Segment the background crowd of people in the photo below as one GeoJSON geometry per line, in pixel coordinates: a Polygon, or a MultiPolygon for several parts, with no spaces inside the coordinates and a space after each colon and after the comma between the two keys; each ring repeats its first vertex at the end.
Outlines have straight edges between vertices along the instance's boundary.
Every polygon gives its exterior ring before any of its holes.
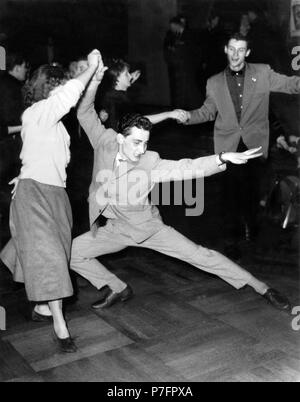
{"type": "MultiPolygon", "coordinates": [[[[206,26],[196,30],[191,28],[187,17],[182,14],[171,18],[162,46],[164,59],[167,67],[170,91],[170,105],[174,108],[193,109],[201,106],[205,98],[207,79],[225,69],[227,62],[224,48],[229,32],[238,32],[248,37],[251,45],[251,53],[246,61],[257,63],[266,63],[279,72],[287,72],[287,54],[282,36],[270,22],[266,11],[253,7],[244,10],[240,15],[229,23],[222,18],[222,14],[212,11],[208,17],[206,26]]],[[[31,73],[29,58],[22,52],[7,48],[7,70],[0,75],[0,86],[2,101],[0,107],[0,149],[1,217],[2,227],[8,227],[9,183],[18,173],[21,144],[20,132],[21,116],[25,108],[24,90],[31,73]]],[[[142,70],[131,68],[129,62],[118,58],[104,57],[104,61],[109,68],[96,97],[96,109],[105,126],[117,129],[117,124],[121,116],[129,112],[143,111],[143,106],[138,103],[139,80],[144,79],[142,70]]],[[[271,132],[271,155],[276,157],[275,165],[278,169],[278,160],[291,161],[287,165],[297,167],[297,154],[298,132],[287,132],[281,123],[277,105],[271,100],[270,116],[271,132]],[[285,141],[277,142],[277,137],[283,137],[285,141]]],[[[87,56],[83,54],[62,63],[58,59],[51,64],[57,68],[57,75],[63,74],[67,80],[76,77],[87,68],[87,56]]],[[[75,111],[71,111],[64,121],[72,139],[71,147],[74,154],[80,153],[80,147],[85,140],[75,116],[75,111]]],[[[150,116],[153,124],[172,117],[171,113],[149,113],[149,107],[146,114],[150,116]]],[[[87,166],[87,175],[82,174],[72,159],[70,168],[85,181],[92,166],[87,166]]],[[[270,189],[274,180],[273,171],[267,171],[265,188],[270,189]]],[[[74,179],[74,205],[77,201],[78,193],[74,179]]],[[[267,191],[260,196],[263,205],[268,196],[267,191]]],[[[2,244],[9,233],[2,229],[2,244]]],[[[48,56],[53,59],[53,50],[48,56]]],[[[72,173],[68,179],[72,182],[72,173]]]]}

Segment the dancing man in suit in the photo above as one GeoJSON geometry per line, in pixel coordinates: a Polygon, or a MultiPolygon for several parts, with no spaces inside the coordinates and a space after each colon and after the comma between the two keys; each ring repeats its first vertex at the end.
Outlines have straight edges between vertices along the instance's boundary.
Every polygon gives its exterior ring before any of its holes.
{"type": "Polygon", "coordinates": [[[194,159],[184,159],[177,161],[161,159],[158,153],[146,150],[152,124],[147,118],[137,114],[126,115],[120,122],[119,133],[111,129],[105,129],[94,108],[94,99],[100,81],[96,74],[78,108],[78,118],[94,149],[94,166],[89,195],[89,205],[91,230],[75,239],[72,246],[71,268],[92,283],[99,290],[106,286],[107,292],[91,306],[96,309],[107,307],[118,301],[125,301],[132,296],[132,289],[104,267],[95,257],[119,251],[129,246],[149,248],[190,263],[197,268],[216,275],[238,289],[246,285],[250,286],[274,305],[282,310],[290,310],[291,306],[287,298],[254,277],[248,272],[218,252],[201,247],[163,223],[157,208],[149,202],[148,196],[156,183],[174,180],[184,180],[209,176],[224,171],[228,163],[243,164],[262,155],[259,148],[240,153],[230,152],[194,159]],[[98,218],[102,215],[108,219],[105,226],[98,226],[98,218]]]}
{"type": "Polygon", "coordinates": [[[222,151],[231,152],[241,152],[255,147],[262,146],[263,158],[252,160],[247,165],[239,166],[230,165],[223,180],[224,186],[224,193],[223,204],[226,208],[225,217],[227,231],[226,236],[235,244],[246,231],[253,239],[257,234],[257,218],[259,205],[260,187],[260,179],[264,173],[265,161],[268,155],[269,137],[269,122],[268,118],[269,106],[269,96],[271,92],[280,92],[290,94],[300,93],[300,78],[295,76],[290,77],[274,72],[267,64],[247,64],[246,59],[251,52],[247,38],[240,34],[235,34],[230,37],[225,50],[228,60],[228,65],[225,70],[209,79],[207,83],[207,97],[202,107],[198,109],[179,115],[181,122],[189,125],[202,123],[215,120],[214,131],[214,145],[216,154],[222,151]]]}

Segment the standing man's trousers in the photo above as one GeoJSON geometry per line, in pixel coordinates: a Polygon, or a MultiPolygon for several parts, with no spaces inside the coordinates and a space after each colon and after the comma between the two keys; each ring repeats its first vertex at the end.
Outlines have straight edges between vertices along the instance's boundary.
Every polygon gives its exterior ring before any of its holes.
{"type": "Polygon", "coordinates": [[[119,279],[105,268],[95,257],[103,255],[117,252],[129,246],[141,247],[151,249],[184,261],[206,272],[216,275],[237,289],[239,289],[246,285],[252,278],[251,274],[221,254],[217,252],[200,246],[191,241],[171,227],[163,225],[162,229],[142,243],[137,243],[130,237],[117,232],[112,225],[99,228],[97,233],[94,237],[90,231],[76,238],[73,242],[71,261],[71,269],[92,283],[98,290],[107,284],[114,292],[121,292],[127,285],[119,279]]]}

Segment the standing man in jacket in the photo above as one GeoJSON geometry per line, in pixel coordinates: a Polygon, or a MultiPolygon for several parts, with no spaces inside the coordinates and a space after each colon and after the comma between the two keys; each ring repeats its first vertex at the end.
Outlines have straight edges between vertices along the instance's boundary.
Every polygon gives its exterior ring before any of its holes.
{"type": "Polygon", "coordinates": [[[269,65],[261,64],[247,64],[246,59],[251,52],[247,38],[240,34],[233,34],[224,49],[228,59],[228,65],[225,70],[209,79],[207,83],[207,94],[205,102],[201,108],[183,114],[181,122],[189,125],[202,123],[215,120],[214,131],[214,145],[216,154],[222,151],[231,152],[240,152],[257,147],[262,146],[263,158],[250,161],[247,165],[239,166],[229,165],[224,180],[224,192],[223,203],[226,208],[225,214],[227,237],[233,244],[237,242],[245,232],[254,238],[257,233],[257,220],[260,191],[260,179],[264,173],[264,160],[268,157],[269,135],[269,96],[271,92],[280,92],[290,94],[300,94],[300,78],[295,76],[290,77],[274,72],[269,65]]]}

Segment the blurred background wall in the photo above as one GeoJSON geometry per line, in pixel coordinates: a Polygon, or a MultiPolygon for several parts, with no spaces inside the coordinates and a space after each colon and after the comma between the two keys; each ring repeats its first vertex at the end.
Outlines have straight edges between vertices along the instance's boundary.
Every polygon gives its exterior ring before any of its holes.
{"type": "MultiPolygon", "coordinates": [[[[296,45],[296,40],[290,40],[288,36],[289,28],[290,0],[131,0],[0,0],[0,42],[6,46],[20,47],[28,53],[33,67],[48,61],[57,61],[66,64],[79,54],[87,53],[90,49],[97,47],[105,54],[128,59],[143,70],[143,78],[140,82],[139,100],[143,103],[165,106],[169,105],[169,89],[166,65],[163,59],[162,47],[165,34],[168,28],[169,19],[179,13],[186,15],[191,28],[199,31],[204,28],[208,17],[213,10],[222,17],[225,25],[231,25],[235,23],[243,11],[254,5],[259,7],[265,14],[270,24],[286,47],[286,53],[281,57],[285,59],[291,57],[291,48],[296,45]]],[[[284,60],[288,66],[291,60],[284,60]]]]}

